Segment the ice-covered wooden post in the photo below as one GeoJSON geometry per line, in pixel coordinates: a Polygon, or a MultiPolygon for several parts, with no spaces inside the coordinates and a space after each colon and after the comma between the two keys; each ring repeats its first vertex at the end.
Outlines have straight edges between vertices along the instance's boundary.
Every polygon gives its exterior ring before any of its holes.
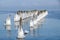
{"type": "Polygon", "coordinates": [[[6,20],[4,24],[6,29],[6,30],[10,31],[11,29],[11,20],[10,15],[9,15],[6,20]]]}
{"type": "Polygon", "coordinates": [[[19,20],[20,24],[18,30],[18,38],[24,38],[25,37],[24,34],[22,27],[22,17],[20,17],[20,22],[19,20]]]}

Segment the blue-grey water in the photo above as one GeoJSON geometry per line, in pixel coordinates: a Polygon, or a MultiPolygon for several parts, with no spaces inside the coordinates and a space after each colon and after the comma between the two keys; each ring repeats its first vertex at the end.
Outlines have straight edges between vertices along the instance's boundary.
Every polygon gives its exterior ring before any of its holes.
{"type": "MultiPolygon", "coordinates": [[[[25,21],[24,25],[23,23],[23,28],[24,30],[28,30],[29,32],[24,39],[21,40],[60,40],[60,1],[58,0],[54,0],[54,2],[53,0],[51,4],[49,0],[46,5],[43,4],[42,3],[40,8],[39,6],[38,8],[45,9],[49,12],[48,13],[47,17],[46,17],[44,22],[43,23],[43,24],[37,26],[38,28],[32,31],[33,33],[30,32],[29,21],[30,20],[25,21]],[[50,6],[48,4],[49,2],[50,6]],[[43,7],[42,5],[44,5],[43,7]],[[51,5],[52,5],[52,6],[51,7],[51,5]]],[[[18,40],[17,37],[17,30],[15,29],[14,22],[14,18],[13,20],[15,13],[16,15],[16,11],[10,12],[12,11],[0,11],[0,40],[18,40]],[[11,23],[12,22],[11,28],[11,32],[8,32],[5,28],[4,23],[6,19],[9,14],[11,15],[11,21],[12,19],[11,23]]]]}

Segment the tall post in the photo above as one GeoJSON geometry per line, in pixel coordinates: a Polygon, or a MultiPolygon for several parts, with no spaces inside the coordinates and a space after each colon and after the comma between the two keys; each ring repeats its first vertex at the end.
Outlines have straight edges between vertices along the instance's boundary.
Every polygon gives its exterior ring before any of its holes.
{"type": "Polygon", "coordinates": [[[22,25],[22,17],[20,17],[20,21],[19,22],[20,24],[19,27],[21,31],[22,25]]]}
{"type": "Polygon", "coordinates": [[[18,38],[24,38],[25,37],[24,34],[22,26],[22,17],[20,17],[19,24],[20,24],[18,30],[18,38]]]}

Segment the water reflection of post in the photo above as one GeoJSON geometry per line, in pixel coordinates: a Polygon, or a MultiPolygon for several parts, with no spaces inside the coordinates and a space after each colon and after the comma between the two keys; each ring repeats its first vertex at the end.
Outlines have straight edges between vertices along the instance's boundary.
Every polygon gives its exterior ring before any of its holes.
{"type": "Polygon", "coordinates": [[[36,29],[33,29],[33,36],[36,36],[36,29]]]}
{"type": "Polygon", "coordinates": [[[7,38],[10,39],[11,37],[11,31],[7,31],[7,38]]]}
{"type": "MultiPolygon", "coordinates": [[[[30,32],[31,36],[36,36],[37,34],[36,29],[31,27],[30,28],[30,32]]],[[[35,26],[34,25],[34,27],[35,27],[35,26]]]]}
{"type": "Polygon", "coordinates": [[[19,21],[14,22],[15,24],[15,28],[16,30],[19,26],[19,21]]]}
{"type": "Polygon", "coordinates": [[[39,31],[41,30],[38,30],[39,28],[37,23],[36,25],[34,25],[35,36],[39,36],[39,31]]]}
{"type": "Polygon", "coordinates": [[[16,40],[25,40],[22,38],[18,39],[16,40]]]}
{"type": "Polygon", "coordinates": [[[30,27],[30,33],[33,37],[33,28],[30,27]]]}

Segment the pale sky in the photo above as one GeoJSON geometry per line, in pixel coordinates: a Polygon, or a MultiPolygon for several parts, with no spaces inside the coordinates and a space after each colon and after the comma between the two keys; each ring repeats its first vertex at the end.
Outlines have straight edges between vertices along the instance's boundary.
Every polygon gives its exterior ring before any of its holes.
{"type": "Polygon", "coordinates": [[[25,9],[23,10],[28,9],[34,9],[47,8],[49,5],[50,7],[59,3],[56,2],[56,0],[52,1],[53,0],[0,0],[0,10],[16,10],[25,9]]]}

